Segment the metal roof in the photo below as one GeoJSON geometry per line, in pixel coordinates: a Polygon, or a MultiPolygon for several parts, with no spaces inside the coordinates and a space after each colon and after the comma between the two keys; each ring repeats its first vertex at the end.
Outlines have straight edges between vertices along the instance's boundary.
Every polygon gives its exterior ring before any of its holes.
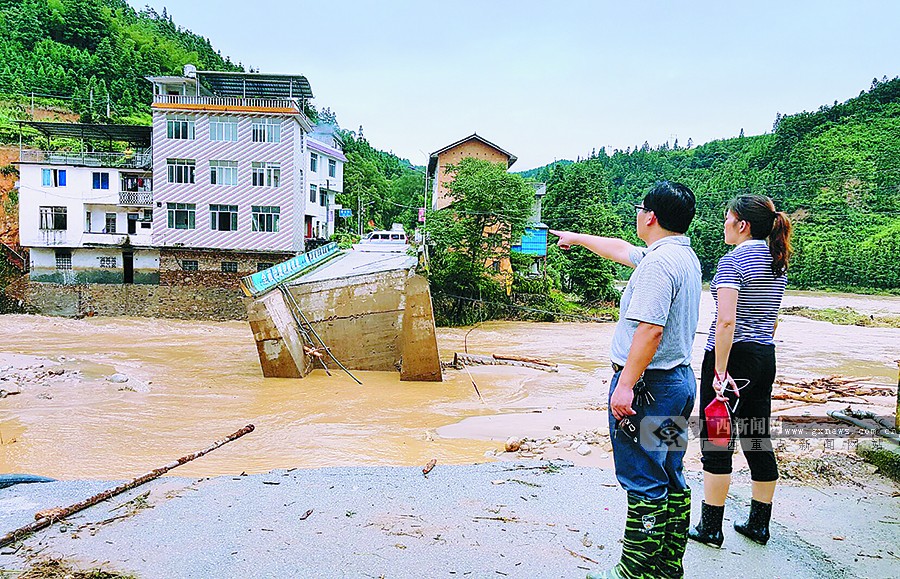
{"type": "Polygon", "coordinates": [[[285,99],[312,99],[313,94],[309,83],[305,76],[295,75],[207,71],[198,71],[196,75],[201,84],[217,96],[256,98],[285,99]]]}
{"type": "Polygon", "coordinates": [[[471,140],[477,140],[505,155],[508,157],[508,168],[517,161],[517,157],[506,151],[475,133],[473,134],[458,141],[444,147],[434,152],[430,155],[427,170],[428,176],[433,176],[437,166],[438,156],[442,153],[471,140]]]}
{"type": "Polygon", "coordinates": [[[151,141],[152,127],[135,125],[67,123],[46,122],[38,121],[18,121],[20,126],[25,125],[32,127],[47,137],[68,138],[125,142],[140,147],[150,147],[151,141]]]}

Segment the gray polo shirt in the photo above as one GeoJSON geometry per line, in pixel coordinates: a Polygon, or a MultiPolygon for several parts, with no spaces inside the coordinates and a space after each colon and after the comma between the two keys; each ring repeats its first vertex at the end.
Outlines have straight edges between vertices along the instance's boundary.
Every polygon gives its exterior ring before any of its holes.
{"type": "Polygon", "coordinates": [[[636,266],[623,293],[620,304],[620,317],[613,336],[611,348],[611,361],[624,367],[634,334],[640,321],[664,327],[661,342],[647,369],[665,370],[690,363],[693,342],[698,323],[700,298],[702,288],[700,264],[686,236],[669,236],[655,242],[645,249],[637,248],[631,252],[630,259],[636,266]]]}

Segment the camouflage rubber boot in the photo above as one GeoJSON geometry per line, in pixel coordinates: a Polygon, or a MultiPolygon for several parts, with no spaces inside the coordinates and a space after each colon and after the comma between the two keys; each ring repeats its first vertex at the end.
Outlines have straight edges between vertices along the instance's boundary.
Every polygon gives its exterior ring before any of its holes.
{"type": "Polygon", "coordinates": [[[670,491],[668,496],[666,525],[665,530],[665,538],[658,565],[659,576],[668,579],[681,579],[684,575],[682,560],[686,549],[690,520],[691,490],[688,488],[680,491],[670,491]]]}
{"type": "Polygon", "coordinates": [[[657,566],[661,555],[666,534],[667,506],[667,498],[652,500],[644,499],[629,494],[622,553],[620,560],[613,568],[605,571],[587,574],[587,579],[654,579],[659,577],[657,566]]]}

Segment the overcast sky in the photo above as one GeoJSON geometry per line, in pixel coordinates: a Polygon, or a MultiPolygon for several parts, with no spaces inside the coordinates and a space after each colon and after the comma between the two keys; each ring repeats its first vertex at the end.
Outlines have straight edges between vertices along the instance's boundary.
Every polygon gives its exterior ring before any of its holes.
{"type": "Polygon", "coordinates": [[[850,98],[869,87],[873,78],[900,76],[900,1],[699,1],[539,1],[457,0],[453,2],[390,0],[375,1],[309,0],[128,0],[136,7],[167,8],[176,23],[208,38],[222,54],[262,72],[304,74],[310,81],[318,108],[331,107],[343,128],[355,130],[362,124],[369,143],[423,166],[427,154],[475,132],[519,157],[512,170],[527,170],[559,159],[585,157],[596,147],[621,148],[678,141],[683,147],[691,137],[695,145],[715,139],[770,132],[776,113],[789,114],[850,98]]]}

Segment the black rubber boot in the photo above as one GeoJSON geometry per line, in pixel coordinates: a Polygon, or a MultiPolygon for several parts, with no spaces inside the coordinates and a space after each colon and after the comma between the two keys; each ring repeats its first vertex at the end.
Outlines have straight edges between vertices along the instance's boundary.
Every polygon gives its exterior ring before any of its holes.
{"type": "Polygon", "coordinates": [[[764,545],[767,543],[770,537],[769,526],[771,516],[772,504],[759,502],[755,500],[751,500],[751,504],[749,516],[746,523],[734,523],[734,529],[739,533],[759,544],[764,545]]]}
{"type": "Polygon", "coordinates": [[[722,523],[724,511],[724,506],[715,506],[702,502],[701,521],[695,527],[690,529],[688,535],[690,539],[709,545],[720,547],[725,539],[722,530],[722,523]]]}

